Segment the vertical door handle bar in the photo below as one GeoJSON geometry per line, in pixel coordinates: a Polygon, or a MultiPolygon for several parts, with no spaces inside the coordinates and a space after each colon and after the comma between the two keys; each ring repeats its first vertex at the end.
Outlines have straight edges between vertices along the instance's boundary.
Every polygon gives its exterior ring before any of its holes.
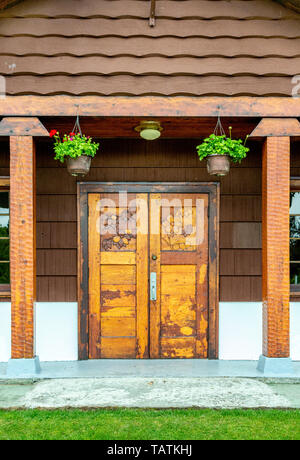
{"type": "Polygon", "coordinates": [[[150,300],[152,301],[156,301],[157,299],[157,277],[156,272],[151,272],[150,277],[150,300]]]}

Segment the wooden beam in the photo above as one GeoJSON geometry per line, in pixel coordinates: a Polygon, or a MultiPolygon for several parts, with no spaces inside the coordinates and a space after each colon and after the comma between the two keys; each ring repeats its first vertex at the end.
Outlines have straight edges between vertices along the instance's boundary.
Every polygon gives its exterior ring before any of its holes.
{"type": "Polygon", "coordinates": [[[49,133],[39,120],[38,118],[12,117],[7,117],[2,119],[0,123],[0,136],[49,136],[49,133]]]}
{"type": "Polygon", "coordinates": [[[294,10],[300,13],[300,0],[275,0],[278,2],[282,4],[286,7],[294,10]]]}
{"type": "Polygon", "coordinates": [[[22,1],[24,0],[0,0],[0,10],[3,10],[11,7],[16,5],[22,1]]]}
{"type": "Polygon", "coordinates": [[[289,300],[290,290],[289,267],[289,217],[290,183],[290,137],[267,137],[263,149],[262,177],[263,181],[262,188],[262,241],[263,323],[263,355],[272,358],[282,358],[289,357],[289,300]]]}
{"type": "Polygon", "coordinates": [[[10,262],[11,284],[11,317],[12,321],[11,328],[11,349],[12,359],[27,358],[34,358],[34,306],[36,295],[36,257],[35,253],[36,243],[35,188],[35,151],[33,138],[29,136],[11,136],[10,141],[10,262]]]}
{"type": "Polygon", "coordinates": [[[131,97],[127,96],[113,97],[87,96],[64,96],[8,96],[0,101],[0,116],[75,116],[78,111],[81,116],[126,116],[146,117],[150,116],[161,117],[215,117],[219,115],[223,117],[227,116],[246,117],[300,117],[300,98],[284,97],[186,97],[182,96],[166,97],[149,96],[141,97],[131,97]]]}
{"type": "Polygon", "coordinates": [[[276,118],[278,119],[270,118],[263,118],[258,125],[252,132],[249,137],[280,137],[287,136],[291,137],[296,136],[300,136],[300,125],[299,121],[295,118],[276,118]]]}
{"type": "Polygon", "coordinates": [[[9,190],[10,182],[10,177],[4,176],[0,176],[0,187],[8,187],[9,190]]]}
{"type": "Polygon", "coordinates": [[[149,25],[150,27],[154,27],[155,25],[155,18],[156,4],[156,0],[150,0],[150,10],[149,25]]]}

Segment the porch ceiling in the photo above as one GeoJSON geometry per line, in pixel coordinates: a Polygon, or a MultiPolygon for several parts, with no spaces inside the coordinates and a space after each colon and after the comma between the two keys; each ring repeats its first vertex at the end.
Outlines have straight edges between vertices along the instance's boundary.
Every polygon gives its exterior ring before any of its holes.
{"type": "MultiPolygon", "coordinates": [[[[199,118],[172,118],[162,117],[158,118],[152,117],[80,117],[80,123],[82,130],[85,134],[93,137],[106,138],[138,138],[139,134],[133,129],[140,124],[141,119],[154,120],[159,120],[163,129],[162,138],[201,138],[207,136],[213,132],[217,121],[216,117],[199,118]]],[[[260,120],[260,118],[245,118],[223,117],[222,123],[225,130],[228,134],[228,127],[233,126],[233,137],[244,137],[252,132],[260,120]]],[[[75,117],[41,117],[40,120],[48,130],[56,129],[61,133],[68,133],[72,131],[74,126],[75,117]]]]}

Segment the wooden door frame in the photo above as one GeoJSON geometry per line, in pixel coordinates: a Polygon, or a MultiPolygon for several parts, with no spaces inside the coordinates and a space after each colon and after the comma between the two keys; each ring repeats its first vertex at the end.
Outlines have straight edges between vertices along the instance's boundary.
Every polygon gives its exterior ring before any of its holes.
{"type": "Polygon", "coordinates": [[[220,182],[168,182],[164,183],[150,182],[118,182],[114,183],[102,182],[78,182],[77,187],[78,225],[78,352],[79,360],[85,360],[89,359],[89,323],[88,319],[89,315],[88,307],[89,303],[88,282],[88,193],[117,193],[121,191],[126,191],[130,193],[195,193],[208,194],[209,206],[208,226],[209,230],[209,260],[208,281],[209,285],[208,294],[209,329],[208,346],[208,359],[218,359],[219,331],[219,222],[220,192],[220,182]]]}

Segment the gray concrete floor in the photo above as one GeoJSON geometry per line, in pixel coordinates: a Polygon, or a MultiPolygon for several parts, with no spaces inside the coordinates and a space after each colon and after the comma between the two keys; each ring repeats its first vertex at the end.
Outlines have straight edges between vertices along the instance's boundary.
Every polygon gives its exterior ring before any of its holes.
{"type": "Polygon", "coordinates": [[[119,407],[160,408],[192,407],[203,408],[300,408],[300,383],[295,383],[296,380],[283,382],[278,380],[262,381],[258,379],[240,378],[224,378],[220,377],[208,378],[130,378],[124,377],[120,379],[107,378],[71,379],[56,379],[20,384],[8,381],[4,384],[0,384],[0,408],[4,409],[13,408],[64,408],[68,407],[81,408],[119,407]]]}
{"type": "Polygon", "coordinates": [[[257,361],[228,361],[188,360],[91,360],[89,361],[59,362],[41,362],[42,373],[15,380],[6,376],[6,363],[0,363],[0,408],[44,408],[67,407],[199,407],[222,408],[256,408],[260,407],[273,408],[300,408],[300,362],[293,362],[295,374],[289,378],[266,378],[256,369],[257,361]]]}
{"type": "MultiPolygon", "coordinates": [[[[98,360],[59,362],[41,362],[41,368],[42,370],[40,374],[29,376],[24,374],[24,378],[31,377],[37,379],[81,378],[100,378],[105,377],[118,378],[129,377],[159,378],[172,377],[176,378],[223,377],[238,377],[261,378],[265,376],[256,369],[258,361],[233,361],[211,360],[110,360],[98,360]]],[[[294,370],[294,375],[286,375],[281,377],[290,377],[296,379],[300,379],[300,361],[293,362],[294,370]]],[[[6,375],[6,363],[0,363],[0,379],[9,379],[6,375]]]]}

